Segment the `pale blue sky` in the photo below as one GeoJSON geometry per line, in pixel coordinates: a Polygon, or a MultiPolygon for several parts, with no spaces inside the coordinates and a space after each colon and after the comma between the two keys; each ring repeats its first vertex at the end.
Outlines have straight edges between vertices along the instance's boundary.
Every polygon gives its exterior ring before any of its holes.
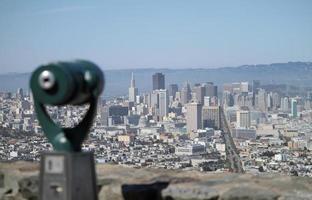
{"type": "Polygon", "coordinates": [[[15,72],[29,72],[42,63],[58,60],[71,60],[77,58],[88,59],[97,63],[104,69],[125,68],[162,68],[217,67],[279,62],[298,61],[312,61],[312,1],[308,0],[230,0],[226,1],[218,0],[214,1],[206,0],[117,0],[103,1],[84,1],[80,0],[70,1],[1,0],[0,0],[0,73],[15,72]]]}

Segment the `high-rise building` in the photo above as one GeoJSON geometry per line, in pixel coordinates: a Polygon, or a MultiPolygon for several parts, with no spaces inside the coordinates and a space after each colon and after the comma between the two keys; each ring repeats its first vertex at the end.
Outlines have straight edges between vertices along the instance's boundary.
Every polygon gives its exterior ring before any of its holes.
{"type": "Polygon", "coordinates": [[[253,80],[252,83],[252,92],[257,93],[257,92],[260,87],[260,80],[253,80]]]}
{"type": "Polygon", "coordinates": [[[274,110],[276,110],[280,107],[281,99],[279,94],[275,92],[272,94],[272,105],[274,110]]]}
{"type": "Polygon", "coordinates": [[[124,120],[128,114],[128,107],[119,105],[107,106],[106,104],[103,108],[101,115],[101,117],[103,125],[108,126],[110,126],[118,124],[123,124],[124,122],[124,120]]]}
{"type": "Polygon", "coordinates": [[[173,97],[174,100],[176,96],[176,92],[178,92],[178,85],[176,84],[170,84],[168,90],[168,95],[173,97]]]}
{"type": "Polygon", "coordinates": [[[155,75],[154,73],[152,77],[153,81],[153,90],[161,89],[165,89],[165,75],[161,73],[155,73],[155,75]]]}
{"type": "Polygon", "coordinates": [[[225,106],[233,106],[234,104],[234,99],[232,94],[228,90],[224,90],[226,91],[223,91],[222,104],[225,106]]]}
{"type": "Polygon", "coordinates": [[[259,88],[258,93],[256,96],[256,106],[260,111],[265,112],[267,111],[267,94],[265,90],[264,89],[260,89],[259,88]]]}
{"type": "Polygon", "coordinates": [[[297,110],[297,100],[295,99],[291,99],[291,114],[293,118],[294,118],[298,117],[297,110]]]}
{"type": "Polygon", "coordinates": [[[249,107],[242,107],[241,109],[237,111],[237,117],[236,115],[237,123],[237,127],[245,128],[249,128],[251,125],[250,112],[248,108],[249,107]]]}
{"type": "Polygon", "coordinates": [[[135,86],[135,81],[133,72],[131,78],[131,83],[129,89],[129,100],[130,102],[134,102],[136,101],[136,97],[138,94],[138,90],[135,86]]]}
{"type": "Polygon", "coordinates": [[[163,117],[167,116],[169,109],[169,101],[168,90],[164,89],[160,89],[162,90],[153,90],[152,94],[151,95],[151,107],[153,111],[153,115],[156,117],[157,121],[159,121],[163,119],[163,117]]]}
{"type": "Polygon", "coordinates": [[[202,108],[201,104],[194,102],[190,103],[189,102],[186,106],[187,110],[186,115],[187,129],[187,133],[191,135],[193,135],[191,134],[197,131],[197,130],[202,128],[202,115],[201,110],[202,112],[202,108]]]}
{"type": "Polygon", "coordinates": [[[270,110],[272,109],[273,105],[272,93],[269,93],[267,96],[267,109],[270,110]]]}
{"type": "Polygon", "coordinates": [[[220,107],[218,106],[204,106],[202,109],[202,120],[203,128],[209,128],[220,129],[220,107]]]}
{"type": "Polygon", "coordinates": [[[191,90],[190,85],[187,81],[183,87],[182,86],[181,95],[181,101],[182,105],[187,104],[191,99],[191,90]]]}
{"type": "Polygon", "coordinates": [[[136,103],[139,104],[143,102],[143,96],[137,95],[136,98],[136,103]]]}
{"type": "Polygon", "coordinates": [[[157,90],[153,90],[151,94],[151,100],[150,107],[153,108],[158,108],[159,104],[158,103],[158,91],[157,90]]]}
{"type": "Polygon", "coordinates": [[[159,110],[158,114],[160,118],[162,118],[166,116],[167,116],[168,112],[169,100],[168,94],[168,90],[164,89],[160,89],[162,90],[158,90],[158,100],[159,110]]]}
{"type": "Polygon", "coordinates": [[[289,98],[288,97],[284,97],[282,98],[281,99],[281,110],[284,112],[289,112],[289,98]]]}
{"type": "Polygon", "coordinates": [[[214,96],[218,96],[217,93],[218,93],[217,88],[218,87],[214,85],[213,82],[206,82],[208,83],[204,83],[203,85],[205,88],[205,96],[213,97],[214,96]]]}
{"type": "Polygon", "coordinates": [[[195,99],[198,103],[203,104],[204,102],[205,91],[205,87],[204,87],[200,85],[196,85],[195,87],[194,85],[193,91],[195,95],[195,99]]]}
{"type": "Polygon", "coordinates": [[[249,83],[247,82],[241,82],[241,84],[240,89],[242,93],[248,93],[249,91],[249,83]]]}
{"type": "Polygon", "coordinates": [[[210,102],[211,97],[207,96],[204,96],[204,102],[203,106],[210,106],[210,104],[211,100],[210,102]]]}
{"type": "Polygon", "coordinates": [[[256,106],[257,101],[256,103],[257,100],[256,97],[257,99],[256,94],[257,94],[259,89],[260,89],[260,81],[258,80],[253,80],[252,83],[252,88],[253,100],[252,104],[254,104],[252,105],[256,107],[257,105],[256,106]]]}
{"type": "Polygon", "coordinates": [[[149,107],[151,107],[151,93],[145,93],[147,94],[143,94],[143,103],[147,105],[149,107]]]}

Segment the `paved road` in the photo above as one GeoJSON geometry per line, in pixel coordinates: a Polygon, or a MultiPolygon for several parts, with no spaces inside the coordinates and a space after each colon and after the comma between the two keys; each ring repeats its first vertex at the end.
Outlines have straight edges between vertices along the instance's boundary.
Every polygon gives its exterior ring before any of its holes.
{"type": "Polygon", "coordinates": [[[221,106],[220,111],[220,115],[221,125],[222,135],[224,139],[226,147],[226,151],[227,159],[229,163],[230,171],[237,173],[244,173],[244,170],[236,147],[234,143],[233,139],[231,135],[231,131],[228,124],[223,108],[221,106]]]}

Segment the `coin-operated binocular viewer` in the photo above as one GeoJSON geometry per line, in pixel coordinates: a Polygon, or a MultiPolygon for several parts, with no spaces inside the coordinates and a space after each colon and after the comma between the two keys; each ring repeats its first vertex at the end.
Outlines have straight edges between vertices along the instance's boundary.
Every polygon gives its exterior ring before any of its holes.
{"type": "Polygon", "coordinates": [[[59,62],[41,66],[34,71],[31,77],[30,85],[33,95],[35,109],[38,119],[43,131],[55,150],[54,152],[45,152],[41,154],[40,187],[40,200],[96,200],[97,196],[96,177],[93,153],[89,152],[81,152],[81,146],[91,127],[96,113],[97,101],[103,89],[104,83],[104,77],[102,71],[93,63],[86,61],[76,61],[74,62],[59,62]],[[71,105],[82,105],[89,104],[89,108],[84,117],[78,125],[72,128],[63,128],[54,123],[47,113],[45,106],[48,105],[56,106],[71,105]]]}

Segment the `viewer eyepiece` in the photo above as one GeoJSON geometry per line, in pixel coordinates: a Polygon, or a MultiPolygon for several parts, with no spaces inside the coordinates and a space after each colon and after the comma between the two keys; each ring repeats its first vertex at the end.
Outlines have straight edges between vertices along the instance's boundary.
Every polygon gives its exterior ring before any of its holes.
{"type": "Polygon", "coordinates": [[[50,71],[46,70],[42,72],[41,73],[39,76],[39,85],[40,85],[42,89],[47,90],[49,90],[53,88],[55,84],[55,79],[54,74],[50,71]]]}

